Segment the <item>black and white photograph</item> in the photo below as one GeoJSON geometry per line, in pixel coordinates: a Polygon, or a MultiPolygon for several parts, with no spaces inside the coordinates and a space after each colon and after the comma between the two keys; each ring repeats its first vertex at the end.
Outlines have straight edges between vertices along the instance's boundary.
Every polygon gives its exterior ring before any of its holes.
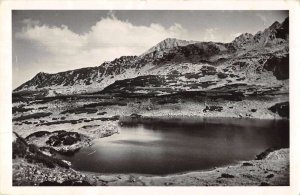
{"type": "Polygon", "coordinates": [[[12,186],[290,186],[289,134],[289,10],[12,10],[12,174],[12,186]]]}
{"type": "Polygon", "coordinates": [[[12,10],[12,126],[13,130],[12,153],[12,186],[289,186],[289,10],[283,10],[16,10],[12,10]]]}

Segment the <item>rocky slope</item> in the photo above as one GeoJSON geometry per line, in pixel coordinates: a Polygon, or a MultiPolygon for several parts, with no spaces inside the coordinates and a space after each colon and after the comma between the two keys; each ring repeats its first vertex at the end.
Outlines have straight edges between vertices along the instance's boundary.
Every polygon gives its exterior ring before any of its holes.
{"type": "MultiPolygon", "coordinates": [[[[288,79],[288,56],[289,52],[288,47],[288,17],[283,23],[275,22],[263,31],[260,31],[254,35],[246,33],[239,36],[229,43],[203,42],[188,41],[167,38],[150,49],[140,56],[123,56],[110,62],[106,62],[96,67],[91,67],[51,74],[41,72],[31,79],[14,90],[15,94],[27,92],[34,92],[41,96],[52,96],[98,92],[112,84],[116,86],[121,80],[128,79],[132,79],[132,83],[136,82],[134,79],[144,78],[154,80],[151,75],[155,75],[156,80],[167,79],[167,83],[160,86],[159,81],[155,81],[158,87],[167,88],[172,92],[177,91],[177,88],[187,91],[192,90],[205,90],[210,88],[223,86],[228,84],[237,83],[257,84],[269,87],[280,86],[286,90],[288,87],[284,81],[288,79]]],[[[162,93],[169,93],[165,91],[162,93]]]]}

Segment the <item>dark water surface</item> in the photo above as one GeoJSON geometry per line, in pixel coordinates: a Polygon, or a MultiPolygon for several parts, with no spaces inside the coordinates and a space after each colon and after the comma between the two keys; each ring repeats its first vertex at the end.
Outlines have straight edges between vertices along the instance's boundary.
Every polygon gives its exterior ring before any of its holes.
{"type": "Polygon", "coordinates": [[[289,147],[289,122],[285,121],[244,119],[216,119],[186,120],[167,121],[157,120],[143,122],[137,126],[137,124],[125,127],[121,126],[121,133],[109,137],[96,140],[93,145],[82,149],[72,157],[64,157],[64,159],[71,161],[74,169],[78,170],[105,173],[131,173],[154,174],[161,175],[196,170],[202,170],[234,163],[238,161],[255,159],[256,155],[271,147],[289,147]]]}

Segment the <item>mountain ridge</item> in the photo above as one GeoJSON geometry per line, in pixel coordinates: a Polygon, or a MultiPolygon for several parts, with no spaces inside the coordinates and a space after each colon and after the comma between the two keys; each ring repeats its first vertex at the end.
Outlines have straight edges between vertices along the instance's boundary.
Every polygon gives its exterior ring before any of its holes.
{"type": "Polygon", "coordinates": [[[167,49],[171,49],[175,47],[181,46],[185,46],[191,44],[199,42],[197,41],[191,41],[183,40],[175,38],[166,38],[151,48],[141,55],[142,56],[143,56],[149,53],[162,51],[167,49]]]}
{"type": "Polygon", "coordinates": [[[245,51],[251,52],[254,50],[271,50],[274,48],[284,48],[284,45],[288,45],[288,17],[281,24],[277,21],[263,31],[260,31],[253,35],[249,33],[244,33],[235,38],[232,42],[228,43],[207,42],[189,41],[172,38],[168,38],[163,40],[139,56],[122,56],[109,62],[105,62],[98,66],[92,67],[88,67],[51,74],[42,72],[38,73],[35,77],[16,88],[14,92],[25,90],[36,91],[43,89],[61,91],[60,94],[77,93],[85,93],[91,91],[100,91],[117,80],[130,78],[153,73],[163,74],[156,70],[167,64],[173,64],[173,65],[186,63],[197,64],[207,64],[216,66],[225,62],[228,63],[232,61],[236,55],[241,55],[245,51]]]}

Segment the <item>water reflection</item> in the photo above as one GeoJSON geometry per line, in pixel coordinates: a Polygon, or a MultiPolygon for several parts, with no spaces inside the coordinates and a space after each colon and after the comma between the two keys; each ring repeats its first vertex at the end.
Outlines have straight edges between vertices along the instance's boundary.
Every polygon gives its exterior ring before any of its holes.
{"type": "Polygon", "coordinates": [[[247,160],[254,159],[256,155],[271,147],[289,147],[289,125],[288,121],[257,120],[239,119],[201,119],[199,120],[160,120],[140,121],[134,125],[122,126],[121,133],[110,137],[100,139],[95,141],[93,146],[82,149],[72,157],[66,157],[66,159],[71,161],[75,169],[98,172],[109,173],[134,173],[157,174],[164,174],[195,170],[208,169],[217,166],[221,166],[241,160],[247,160]]]}

